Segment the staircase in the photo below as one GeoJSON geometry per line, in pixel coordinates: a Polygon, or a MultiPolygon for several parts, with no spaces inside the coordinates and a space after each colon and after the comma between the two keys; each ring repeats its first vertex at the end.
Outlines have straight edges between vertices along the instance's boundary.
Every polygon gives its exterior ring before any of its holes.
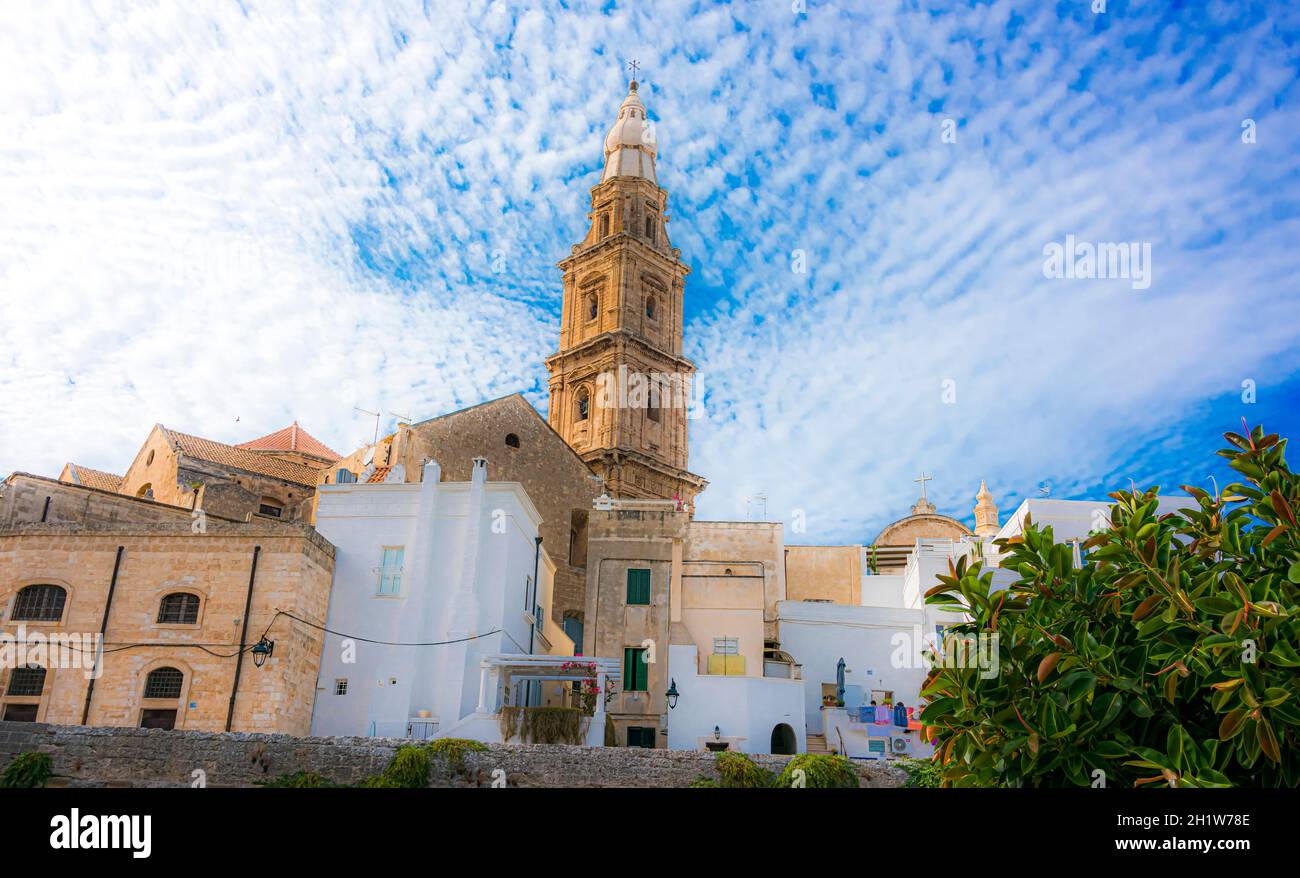
{"type": "Polygon", "coordinates": [[[830,750],[827,744],[825,736],[821,734],[806,734],[806,749],[809,754],[829,754],[830,750]]]}

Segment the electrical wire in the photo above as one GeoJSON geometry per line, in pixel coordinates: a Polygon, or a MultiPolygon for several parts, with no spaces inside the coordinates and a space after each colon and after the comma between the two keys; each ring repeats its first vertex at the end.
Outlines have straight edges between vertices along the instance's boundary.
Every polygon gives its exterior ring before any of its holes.
{"type": "MultiPolygon", "coordinates": [[[[339,637],[377,645],[421,647],[451,645],[483,638],[504,631],[498,627],[487,632],[451,640],[428,642],[396,642],[371,639],[333,630],[297,616],[290,612],[277,609],[273,617],[264,630],[259,641],[264,639],[280,616],[285,616],[305,625],[339,637]]],[[[83,649],[64,642],[46,644],[45,649],[68,650],[79,653],[107,654],[141,648],[159,647],[197,649],[219,658],[234,658],[255,648],[256,643],[229,653],[220,653],[208,648],[207,644],[170,642],[146,642],[123,644],[111,648],[83,649]]]]}

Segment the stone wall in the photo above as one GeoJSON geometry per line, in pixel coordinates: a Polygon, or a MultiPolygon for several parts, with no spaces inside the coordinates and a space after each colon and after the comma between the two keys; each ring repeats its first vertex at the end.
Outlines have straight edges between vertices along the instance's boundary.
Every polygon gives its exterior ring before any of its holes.
{"type": "MultiPolygon", "coordinates": [[[[203,532],[193,532],[190,512],[65,484],[68,494],[94,494],[95,511],[77,519],[72,496],[58,495],[60,515],[43,522],[0,524],[0,633],[30,645],[23,662],[48,668],[40,695],[13,695],[8,688],[9,671],[0,669],[0,717],[12,709],[35,712],[37,720],[62,723],[80,722],[86,707],[93,647],[85,641],[101,630],[115,567],[121,558],[104,637],[103,672],[90,696],[90,721],[102,725],[139,726],[145,711],[174,710],[178,728],[213,730],[225,729],[254,554],[259,555],[247,636],[254,643],[265,632],[276,646],[262,669],[244,660],[232,723],[237,730],[302,734],[309,732],[323,636],[319,629],[275,613],[283,610],[317,625],[325,623],[335,549],[308,525],[261,521],[244,524],[209,516],[203,532]],[[15,596],[25,587],[38,584],[55,584],[66,592],[62,614],[56,622],[14,620],[15,596]],[[199,596],[198,618],[189,625],[159,621],[161,599],[178,591],[199,596]],[[184,677],[180,698],[144,699],[146,675],[162,666],[178,669],[184,677]]],[[[37,485],[26,476],[9,482],[11,492],[30,485],[59,491],[60,485],[37,485]]],[[[35,501],[27,496],[19,511],[35,501]]]]}
{"type": "MultiPolygon", "coordinates": [[[[296,771],[311,771],[341,783],[356,783],[383,770],[403,740],[379,738],[304,738],[285,735],[232,734],[0,722],[0,769],[20,752],[37,751],[51,754],[55,778],[51,785],[191,786],[196,768],[204,773],[207,786],[245,787],[296,771]]],[[[503,769],[507,787],[684,787],[700,775],[716,778],[713,755],[704,752],[546,745],[489,745],[488,752],[467,754],[463,773],[435,761],[430,786],[491,786],[495,769],[503,769]]],[[[854,763],[864,787],[901,787],[907,775],[895,766],[879,763],[854,763]]],[[[754,756],[755,763],[778,771],[790,757],[754,756]]]]}

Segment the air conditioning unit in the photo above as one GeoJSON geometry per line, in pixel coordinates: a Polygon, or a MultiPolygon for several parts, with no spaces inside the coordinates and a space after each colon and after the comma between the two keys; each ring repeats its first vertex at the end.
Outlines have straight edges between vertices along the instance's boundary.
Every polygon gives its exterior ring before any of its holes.
{"type": "Polygon", "coordinates": [[[913,743],[911,739],[906,737],[892,737],[890,740],[890,751],[895,755],[910,755],[912,752],[913,743]]]}

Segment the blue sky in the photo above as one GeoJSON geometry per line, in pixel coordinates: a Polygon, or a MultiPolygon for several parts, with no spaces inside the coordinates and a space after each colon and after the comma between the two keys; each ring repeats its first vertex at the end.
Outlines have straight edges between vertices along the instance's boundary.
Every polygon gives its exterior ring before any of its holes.
{"type": "Polygon", "coordinates": [[[707,417],[691,422],[691,469],[711,480],[698,511],[707,518],[743,517],[746,497],[766,492],[771,517],[807,516],[806,541],[866,541],[913,503],[920,471],[941,510],[967,519],[981,478],[1006,512],[1047,482],[1054,497],[1096,497],[1133,482],[1169,486],[1227,476],[1211,455],[1242,417],[1288,435],[1300,432],[1300,114],[1300,13],[1286,3],[1202,2],[1057,2],[806,3],[801,14],[785,1],[729,4],[261,3],[15,5],[0,39],[0,320],[0,469],[56,474],[65,460],[121,473],[154,422],[230,442],[264,434],[294,419],[341,451],[360,445],[374,425],[353,406],[422,418],[522,389],[545,411],[543,359],[558,343],[559,261],[584,232],[588,189],[599,175],[601,141],[626,90],[623,61],[641,61],[644,100],[658,128],[660,181],[670,192],[668,233],[688,264],[686,344],[708,389],[707,417]],[[1070,235],[1081,241],[1150,243],[1152,284],[1044,277],[1044,247],[1070,235]],[[792,252],[806,253],[807,273],[791,271],[792,252]]]}

